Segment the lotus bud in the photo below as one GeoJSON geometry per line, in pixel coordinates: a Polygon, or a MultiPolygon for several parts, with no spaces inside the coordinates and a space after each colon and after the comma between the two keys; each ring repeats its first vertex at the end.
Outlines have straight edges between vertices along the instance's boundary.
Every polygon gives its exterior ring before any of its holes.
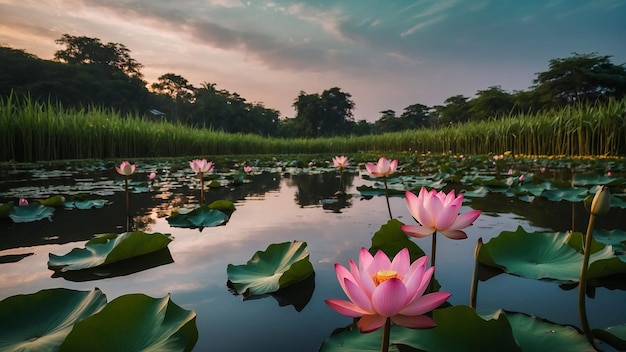
{"type": "Polygon", "coordinates": [[[18,204],[20,206],[27,206],[29,205],[28,201],[24,198],[20,198],[18,204]]]}
{"type": "Polygon", "coordinates": [[[608,188],[604,184],[600,189],[595,195],[592,201],[590,209],[591,214],[596,215],[603,215],[609,212],[610,206],[610,193],[608,188]]]}

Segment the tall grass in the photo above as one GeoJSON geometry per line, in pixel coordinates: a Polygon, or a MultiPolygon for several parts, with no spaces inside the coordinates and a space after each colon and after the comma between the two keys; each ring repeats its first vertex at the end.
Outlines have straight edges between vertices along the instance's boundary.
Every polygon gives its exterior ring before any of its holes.
{"type": "Polygon", "coordinates": [[[316,139],[298,139],[268,138],[255,135],[233,134],[213,130],[197,129],[175,123],[152,121],[137,115],[122,116],[117,112],[103,108],[66,109],[53,102],[38,102],[26,97],[11,96],[0,100],[0,161],[36,161],[66,159],[88,159],[227,155],[246,154],[293,154],[376,153],[419,152],[481,154],[509,151],[515,154],[580,156],[585,155],[626,155],[626,99],[610,101],[604,104],[580,105],[539,113],[510,116],[495,120],[480,121],[433,130],[425,129],[358,137],[353,136],[316,139]]]}

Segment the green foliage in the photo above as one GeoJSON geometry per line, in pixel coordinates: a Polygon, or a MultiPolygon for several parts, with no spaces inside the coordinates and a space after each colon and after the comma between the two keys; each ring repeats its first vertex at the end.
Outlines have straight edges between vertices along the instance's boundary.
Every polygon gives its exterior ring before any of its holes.
{"type": "Polygon", "coordinates": [[[5,351],[42,352],[51,351],[58,351],[60,345],[72,329],[75,323],[99,311],[106,303],[106,296],[97,288],[91,291],[78,291],[61,288],[43,290],[33,294],[12,296],[0,301],[0,350],[5,351]]]}
{"type": "Polygon", "coordinates": [[[38,203],[32,203],[25,206],[13,206],[9,215],[13,222],[18,223],[29,222],[41,220],[46,218],[50,219],[55,211],[55,208],[50,207],[42,205],[38,203]]]}
{"type": "Polygon", "coordinates": [[[398,252],[404,248],[407,248],[412,262],[426,254],[422,250],[418,245],[414,243],[406,233],[399,228],[404,224],[396,219],[391,219],[378,230],[371,239],[370,253],[375,254],[378,250],[382,250],[389,258],[394,258],[398,252]]]}
{"type": "Polygon", "coordinates": [[[109,303],[99,312],[87,318],[76,323],[74,327],[60,347],[60,351],[153,351],[168,352],[191,351],[197,342],[198,332],[196,325],[196,313],[184,309],[172,302],[169,295],[160,299],[149,297],[143,294],[128,294],[117,298],[109,303]]]}
{"type": "Polygon", "coordinates": [[[69,253],[61,256],[49,253],[48,268],[51,270],[64,272],[72,270],[78,270],[87,269],[109,264],[155,252],[165,248],[174,239],[168,234],[154,233],[150,234],[139,231],[116,234],[106,234],[100,235],[88,241],[83,249],[77,248],[72,249],[69,253]]]}
{"type": "Polygon", "coordinates": [[[246,298],[255,295],[260,295],[274,292],[302,281],[314,273],[312,264],[310,262],[306,242],[297,241],[269,245],[265,251],[257,251],[247,263],[242,265],[237,265],[229,264],[227,268],[227,273],[229,280],[229,285],[233,287],[238,294],[242,294],[246,298]]]}
{"type": "MultiPolygon", "coordinates": [[[[582,245],[583,241],[582,233],[544,232],[527,233],[521,226],[515,232],[504,231],[483,245],[478,255],[477,259],[480,263],[501,269],[508,273],[528,278],[554,280],[569,282],[578,282],[583,261],[582,245]]],[[[595,279],[616,274],[626,273],[626,262],[621,261],[619,257],[615,256],[612,247],[593,241],[589,264],[588,279],[595,279]]]]}
{"type": "MultiPolygon", "coordinates": [[[[217,208],[213,208],[206,205],[202,205],[192,209],[181,209],[177,211],[173,211],[171,215],[166,219],[170,226],[184,228],[201,228],[219,226],[227,222],[229,218],[228,215],[217,208]]],[[[214,207],[228,206],[227,204],[217,203],[214,207]]],[[[231,209],[223,209],[227,211],[231,209]]]]}

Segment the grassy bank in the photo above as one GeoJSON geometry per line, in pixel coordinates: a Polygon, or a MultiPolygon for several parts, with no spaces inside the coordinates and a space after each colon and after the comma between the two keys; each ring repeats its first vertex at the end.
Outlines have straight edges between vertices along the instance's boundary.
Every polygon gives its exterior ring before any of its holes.
{"type": "Polygon", "coordinates": [[[602,105],[579,105],[549,112],[506,117],[498,120],[477,122],[435,130],[418,130],[369,136],[314,139],[286,139],[227,133],[203,129],[195,129],[179,124],[151,121],[138,116],[123,116],[113,111],[98,107],[79,110],[65,109],[60,105],[49,102],[36,102],[27,98],[11,97],[0,101],[0,161],[36,161],[66,159],[91,159],[188,156],[196,155],[285,154],[394,153],[410,151],[439,153],[446,152],[473,154],[499,153],[510,151],[516,154],[537,155],[626,155],[626,100],[614,100],[602,105]]]}

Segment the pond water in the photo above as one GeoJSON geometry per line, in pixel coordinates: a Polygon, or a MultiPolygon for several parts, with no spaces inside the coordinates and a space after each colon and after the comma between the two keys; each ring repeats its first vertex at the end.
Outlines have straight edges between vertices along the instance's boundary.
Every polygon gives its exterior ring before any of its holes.
{"type": "MultiPolygon", "coordinates": [[[[13,295],[34,293],[40,290],[59,287],[81,290],[100,288],[110,301],[119,296],[132,293],[142,293],[152,297],[162,297],[170,293],[173,302],[196,313],[199,338],[194,351],[316,351],[333,330],[351,324],[351,319],[335,312],[323,303],[326,298],[346,298],[335,277],[334,262],[347,266],[350,258],[357,259],[361,247],[370,248],[372,235],[389,220],[385,196],[362,197],[355,187],[374,183],[360,175],[358,170],[344,175],[345,191],[353,196],[341,205],[323,205],[338,189],[338,173],[331,171],[309,173],[306,169],[284,175],[280,169],[266,169],[249,177],[249,182],[236,186],[230,185],[208,190],[206,204],[221,198],[234,201],[236,209],[226,225],[199,230],[170,227],[165,218],[171,211],[190,204],[197,204],[199,195],[192,172],[166,164],[145,165],[131,178],[146,181],[148,171],[159,171],[159,180],[152,189],[130,195],[133,228],[149,232],[170,233],[175,239],[169,245],[170,257],[151,258],[150,263],[136,263],[123,269],[118,276],[106,278],[73,276],[55,277],[47,267],[48,253],[64,255],[74,248],[81,248],[94,234],[125,232],[125,204],[122,178],[112,170],[112,164],[102,164],[49,169],[38,165],[3,169],[0,186],[0,203],[25,197],[31,200],[58,194],[69,195],[83,191],[111,202],[100,209],[78,210],[57,209],[51,219],[27,223],[13,223],[8,219],[0,219],[0,258],[10,258],[14,255],[27,255],[22,260],[0,264],[0,300],[13,295]],[[256,251],[265,250],[269,244],[294,240],[306,241],[315,273],[314,277],[281,297],[270,295],[244,300],[227,288],[227,264],[245,264],[256,251]]],[[[532,203],[498,194],[490,194],[483,198],[468,199],[462,210],[480,209],[484,212],[466,232],[469,238],[461,241],[453,241],[440,236],[437,244],[437,275],[442,291],[452,292],[449,302],[454,305],[469,304],[476,241],[480,238],[487,242],[502,231],[515,231],[519,225],[527,231],[566,231],[573,226],[578,231],[585,231],[588,216],[580,203],[558,202],[536,199],[532,203]]],[[[579,325],[577,306],[577,289],[564,289],[554,282],[533,280],[502,274],[478,283],[477,310],[481,313],[491,313],[500,308],[539,316],[560,324],[579,325]]],[[[625,323],[626,294],[624,290],[599,287],[587,302],[590,326],[606,327],[625,323]]],[[[407,224],[415,223],[408,211],[403,197],[390,197],[392,216],[407,224]]],[[[623,209],[617,209],[596,226],[626,230],[623,209]]],[[[431,239],[413,239],[429,256],[431,239]]]]}

